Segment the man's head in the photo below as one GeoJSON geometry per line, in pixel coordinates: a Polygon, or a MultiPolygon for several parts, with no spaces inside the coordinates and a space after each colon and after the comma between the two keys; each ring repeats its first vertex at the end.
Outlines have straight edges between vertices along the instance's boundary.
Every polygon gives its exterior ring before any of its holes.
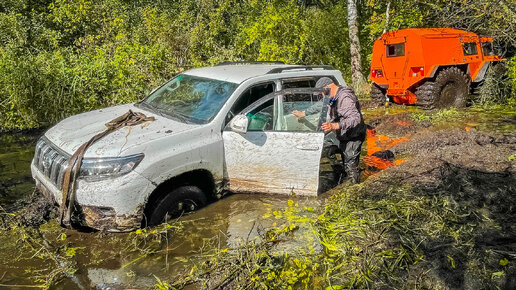
{"type": "Polygon", "coordinates": [[[316,88],[323,88],[335,82],[330,78],[328,77],[322,77],[316,82],[315,87],[316,88]]]}
{"type": "Polygon", "coordinates": [[[334,97],[338,89],[338,87],[331,78],[327,77],[322,77],[316,82],[315,87],[318,88],[326,88],[330,90],[328,94],[332,97],[334,97]]]}

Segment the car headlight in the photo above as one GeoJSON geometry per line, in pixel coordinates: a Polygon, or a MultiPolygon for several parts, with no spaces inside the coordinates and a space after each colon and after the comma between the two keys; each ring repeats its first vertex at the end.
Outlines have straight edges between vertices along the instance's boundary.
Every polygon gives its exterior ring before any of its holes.
{"type": "Polygon", "coordinates": [[[121,176],[128,173],[134,169],[141,161],[144,157],[144,153],[137,154],[123,157],[103,158],[86,158],[82,160],[81,168],[80,169],[79,178],[84,179],[90,181],[95,181],[104,179],[109,178],[121,176]]]}

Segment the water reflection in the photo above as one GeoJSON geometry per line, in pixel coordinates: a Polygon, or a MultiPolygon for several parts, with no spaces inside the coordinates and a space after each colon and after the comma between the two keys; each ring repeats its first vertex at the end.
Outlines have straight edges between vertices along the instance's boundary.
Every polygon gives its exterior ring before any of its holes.
{"type": "MultiPolygon", "coordinates": [[[[78,245],[85,246],[84,253],[78,259],[79,269],[76,274],[84,285],[101,289],[151,288],[158,282],[154,276],[165,278],[170,281],[188,274],[194,264],[199,263],[224,249],[238,248],[244,242],[256,238],[274,226],[282,223],[286,220],[274,213],[280,213],[287,207],[289,198],[298,208],[309,207],[316,208],[323,205],[323,197],[289,197],[262,195],[239,195],[229,196],[187,216],[182,217],[170,224],[181,225],[179,230],[170,232],[162,238],[159,248],[152,245],[152,241],[147,243],[148,248],[137,250],[131,246],[135,238],[135,234],[111,234],[101,233],[87,234],[70,232],[71,240],[78,245]],[[97,265],[91,265],[95,257],[103,260],[97,265]]],[[[68,278],[57,287],[63,289],[80,286],[72,279],[68,278]]],[[[283,246],[289,248],[296,248],[296,237],[283,246]]],[[[162,226],[153,228],[159,230],[162,226]]],[[[298,231],[301,236],[303,231],[298,231]]]]}
{"type": "Polygon", "coordinates": [[[42,133],[42,130],[34,130],[26,133],[0,134],[0,206],[9,211],[15,208],[11,208],[16,201],[29,195],[33,192],[33,184],[30,169],[30,165],[34,152],[35,143],[42,133]]]}

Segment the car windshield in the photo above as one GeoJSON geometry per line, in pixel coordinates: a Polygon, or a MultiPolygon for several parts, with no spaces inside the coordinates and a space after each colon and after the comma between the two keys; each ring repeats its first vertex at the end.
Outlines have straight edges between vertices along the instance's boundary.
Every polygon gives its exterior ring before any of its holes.
{"type": "Polygon", "coordinates": [[[234,83],[182,74],[174,78],[151,94],[137,105],[161,115],[165,115],[183,122],[190,123],[204,124],[210,122],[239,84],[234,83]]]}

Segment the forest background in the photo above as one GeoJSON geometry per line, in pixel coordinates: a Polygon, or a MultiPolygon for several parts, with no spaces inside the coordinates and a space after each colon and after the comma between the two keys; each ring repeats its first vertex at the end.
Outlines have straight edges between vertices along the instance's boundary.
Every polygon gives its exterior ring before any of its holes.
{"type": "Polygon", "coordinates": [[[372,44],[383,32],[412,27],[450,27],[464,29],[493,37],[497,51],[506,58],[507,74],[493,86],[499,91],[490,98],[483,97],[477,101],[484,105],[494,102],[503,103],[516,97],[516,7],[515,1],[475,0],[365,0],[349,1],[327,0],[267,1],[247,0],[151,0],[1,0],[0,5],[0,131],[33,128],[50,125],[70,115],[102,107],[140,100],[154,88],[183,70],[233,60],[266,60],[283,61],[290,64],[329,64],[341,70],[347,82],[351,84],[351,62],[348,22],[348,9],[351,3],[356,5],[361,50],[362,74],[368,76],[372,44]]]}

